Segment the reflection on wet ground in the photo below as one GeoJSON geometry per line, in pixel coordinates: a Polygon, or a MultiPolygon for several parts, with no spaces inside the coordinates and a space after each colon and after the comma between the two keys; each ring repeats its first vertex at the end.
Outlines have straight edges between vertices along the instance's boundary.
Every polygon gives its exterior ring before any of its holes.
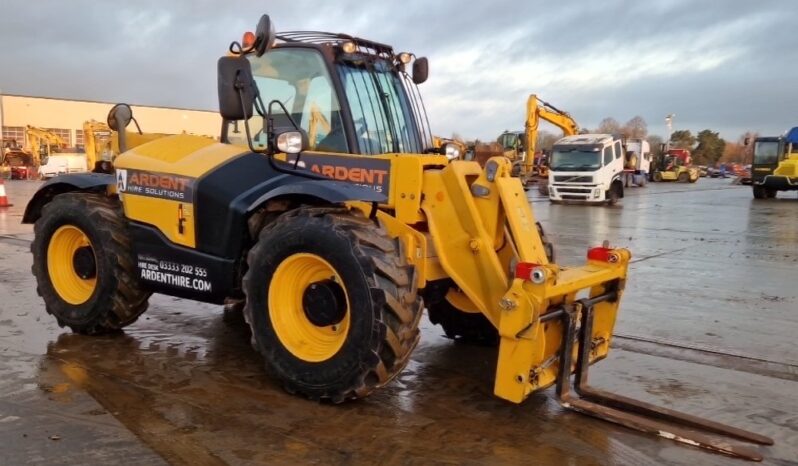
{"type": "MultiPolygon", "coordinates": [[[[24,245],[0,240],[0,441],[13,447],[0,451],[0,464],[46,461],[55,457],[68,464],[105,464],[109,458],[126,457],[131,464],[152,464],[162,459],[173,464],[354,463],[407,464],[729,464],[728,459],[645,436],[561,409],[550,390],[536,394],[519,407],[491,396],[496,350],[452,343],[424,319],[421,342],[405,371],[391,384],[365,400],[337,405],[312,403],[284,393],[250,346],[248,329],[240,316],[223,317],[220,308],[156,295],[147,313],[123,334],[91,338],[65,333],[45,314],[29,272],[30,258],[24,245]]],[[[774,436],[777,445],[762,450],[770,464],[789,464],[798,457],[798,407],[792,395],[798,387],[798,352],[790,339],[796,328],[797,279],[798,237],[793,220],[798,202],[789,199],[766,205],[764,212],[750,200],[750,188],[731,187],[711,179],[692,185],[657,185],[631,192],[620,208],[532,204],[558,246],[560,262],[580,262],[586,248],[605,240],[632,248],[635,259],[617,331],[646,341],[617,339],[614,352],[591,373],[595,385],[774,436]],[[751,370],[764,364],[768,370],[751,370]]]]}

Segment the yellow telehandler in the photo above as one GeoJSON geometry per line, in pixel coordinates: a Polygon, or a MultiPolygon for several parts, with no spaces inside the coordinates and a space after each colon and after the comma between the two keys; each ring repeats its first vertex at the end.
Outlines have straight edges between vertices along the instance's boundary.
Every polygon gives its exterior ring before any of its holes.
{"type": "Polygon", "coordinates": [[[309,31],[276,33],[267,15],[218,62],[218,99],[223,122],[220,142],[189,135],[168,136],[138,145],[128,142],[125,128],[133,117],[129,106],[116,105],[109,116],[109,127],[116,131],[121,152],[113,162],[113,172],[60,176],[43,185],[27,206],[23,221],[34,224],[33,270],[47,310],[60,324],[82,334],[101,334],[131,325],[146,309],[149,296],[155,292],[207,302],[242,300],[255,347],[290,393],[336,402],[361,397],[390,382],[405,366],[419,339],[418,325],[425,307],[450,336],[494,336],[499,347],[494,389],[497,396],[518,404],[534,392],[555,385],[562,406],[640,430],[733,455],[758,459],[758,453],[661,422],[667,420],[762,443],[773,443],[764,437],[593,389],[587,385],[588,367],[608,354],[631,253],[604,245],[588,250],[586,264],[568,268],[550,262],[527,198],[506,157],[494,157],[482,168],[476,162],[447,159],[447,147],[434,148],[418,87],[428,78],[428,59],[394,51],[389,45],[347,35],[309,31]],[[229,129],[236,122],[243,122],[246,146],[230,144],[229,129]],[[327,124],[312,124],[314,112],[322,115],[327,124]]]}

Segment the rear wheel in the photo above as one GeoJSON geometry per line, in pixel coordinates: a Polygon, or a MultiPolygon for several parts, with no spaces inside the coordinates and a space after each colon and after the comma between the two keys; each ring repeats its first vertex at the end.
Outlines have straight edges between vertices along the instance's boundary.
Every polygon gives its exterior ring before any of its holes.
{"type": "Polygon", "coordinates": [[[690,176],[688,173],[684,172],[683,172],[678,175],[678,182],[682,183],[686,183],[690,181],[690,176]]]}
{"type": "Polygon", "coordinates": [[[142,289],[137,279],[135,262],[124,218],[119,201],[100,194],[80,193],[68,193],[57,196],[43,207],[41,216],[36,222],[34,228],[35,236],[31,246],[33,257],[32,271],[37,281],[37,292],[43,297],[47,312],[55,316],[60,326],[68,326],[76,333],[99,334],[120,329],[132,323],[146,310],[150,293],[142,289]]]}
{"type": "MultiPolygon", "coordinates": [[[[451,293],[459,291],[452,280],[446,279],[429,285],[425,291],[425,299],[430,322],[441,326],[446,337],[458,341],[465,343],[486,346],[496,346],[499,342],[498,331],[488,319],[480,312],[476,312],[472,309],[459,309],[455,303],[459,300],[451,299],[451,293]]],[[[545,250],[546,255],[549,262],[554,262],[555,256],[553,244],[546,238],[544,230],[540,222],[536,222],[536,226],[545,250]]]]}
{"type": "Polygon", "coordinates": [[[247,299],[244,314],[252,330],[253,344],[288,390],[315,399],[326,399],[336,402],[367,395],[374,389],[387,383],[403,369],[419,339],[418,324],[423,306],[416,292],[412,268],[400,253],[398,241],[388,237],[386,231],[364,217],[353,214],[344,209],[322,208],[301,208],[282,215],[262,230],[257,243],[248,253],[248,270],[244,278],[244,289],[247,299]]]}
{"type": "Polygon", "coordinates": [[[445,297],[451,291],[458,292],[457,288],[451,280],[442,280],[434,285],[429,285],[425,295],[428,315],[430,322],[441,326],[447,338],[465,343],[486,346],[496,346],[499,342],[498,331],[488,319],[480,312],[468,312],[457,307],[445,297]]]}

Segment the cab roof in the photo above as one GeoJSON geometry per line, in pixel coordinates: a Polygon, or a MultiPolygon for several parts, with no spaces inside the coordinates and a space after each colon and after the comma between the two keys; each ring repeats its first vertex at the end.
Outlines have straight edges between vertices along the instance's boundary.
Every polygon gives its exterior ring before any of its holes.
{"type": "Polygon", "coordinates": [[[556,142],[556,144],[568,144],[591,145],[605,144],[607,142],[611,142],[616,138],[609,134],[592,134],[583,134],[568,136],[564,137],[556,142]]]}

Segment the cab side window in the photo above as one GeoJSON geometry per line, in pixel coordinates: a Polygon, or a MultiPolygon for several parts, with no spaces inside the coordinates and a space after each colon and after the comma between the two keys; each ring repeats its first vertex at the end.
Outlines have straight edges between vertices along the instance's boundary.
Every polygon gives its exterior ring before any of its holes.
{"type": "Polygon", "coordinates": [[[615,144],[615,159],[620,158],[623,152],[622,151],[622,147],[620,141],[616,141],[615,144]]]}
{"type": "Polygon", "coordinates": [[[607,146],[609,147],[604,148],[603,155],[603,161],[605,166],[612,162],[613,158],[613,150],[612,146],[607,146]]]}

